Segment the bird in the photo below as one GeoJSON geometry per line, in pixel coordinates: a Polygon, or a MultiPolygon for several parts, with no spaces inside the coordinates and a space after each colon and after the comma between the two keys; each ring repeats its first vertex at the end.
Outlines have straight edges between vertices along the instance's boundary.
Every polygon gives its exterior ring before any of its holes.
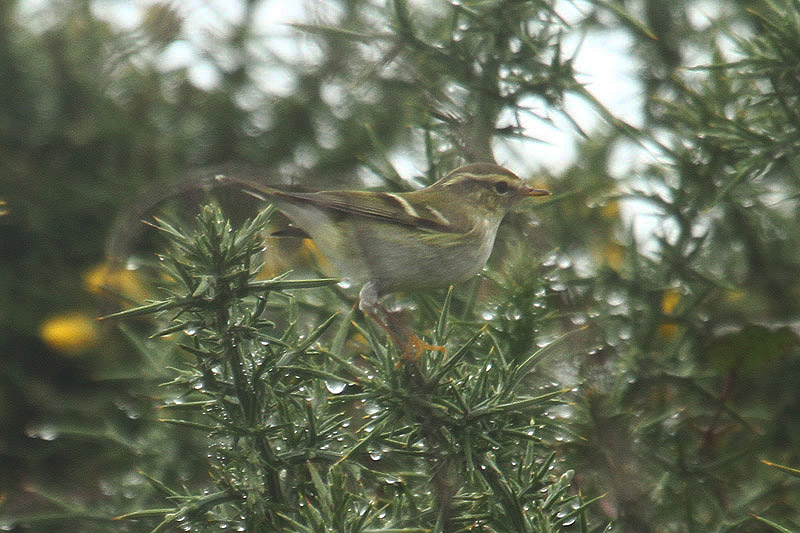
{"type": "Polygon", "coordinates": [[[446,287],[466,280],[478,274],[485,265],[492,251],[499,226],[508,212],[526,198],[546,196],[551,192],[530,186],[511,170],[492,163],[477,162],[458,167],[428,187],[409,192],[385,192],[350,190],[327,190],[316,192],[289,192],[231,176],[219,175],[215,179],[222,184],[235,184],[248,193],[270,203],[290,220],[293,226],[282,233],[310,237],[339,275],[360,288],[358,300],[360,310],[377,322],[387,332],[404,356],[418,359],[425,350],[444,350],[425,343],[381,304],[383,297],[393,293],[446,287]]]}

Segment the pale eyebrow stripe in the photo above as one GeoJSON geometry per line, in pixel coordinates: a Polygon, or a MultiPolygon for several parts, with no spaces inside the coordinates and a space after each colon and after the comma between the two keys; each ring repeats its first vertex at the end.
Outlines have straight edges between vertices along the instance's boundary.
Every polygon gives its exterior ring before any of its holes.
{"type": "Polygon", "coordinates": [[[392,193],[384,193],[385,196],[391,198],[399,204],[407,214],[415,218],[420,218],[418,213],[408,201],[400,196],[392,193]]]}

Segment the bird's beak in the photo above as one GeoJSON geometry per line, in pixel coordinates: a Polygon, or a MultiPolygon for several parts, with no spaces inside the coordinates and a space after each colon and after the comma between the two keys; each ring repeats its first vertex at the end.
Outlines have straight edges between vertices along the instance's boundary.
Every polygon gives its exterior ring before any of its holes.
{"type": "Polygon", "coordinates": [[[550,192],[546,190],[533,188],[526,185],[521,189],[521,195],[524,196],[538,197],[539,196],[547,196],[551,194],[550,192]]]}

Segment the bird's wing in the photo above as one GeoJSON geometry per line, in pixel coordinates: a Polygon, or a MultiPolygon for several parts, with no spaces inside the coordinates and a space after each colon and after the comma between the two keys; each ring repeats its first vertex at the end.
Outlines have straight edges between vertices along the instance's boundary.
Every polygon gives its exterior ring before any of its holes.
{"type": "Polygon", "coordinates": [[[420,200],[418,192],[404,193],[388,193],[357,191],[326,191],[310,193],[281,191],[261,184],[229,176],[217,176],[216,180],[223,184],[230,183],[239,185],[247,192],[265,201],[275,201],[279,210],[281,202],[297,205],[307,204],[341,213],[374,218],[434,233],[468,233],[473,227],[469,217],[464,214],[463,209],[448,205],[435,208],[420,200]]]}
{"type": "Polygon", "coordinates": [[[273,192],[273,196],[310,203],[316,206],[348,214],[379,219],[388,222],[421,229],[432,232],[447,233],[465,233],[472,229],[466,217],[450,214],[446,216],[438,209],[417,201],[412,194],[379,193],[359,191],[325,191],[313,193],[273,192]]]}

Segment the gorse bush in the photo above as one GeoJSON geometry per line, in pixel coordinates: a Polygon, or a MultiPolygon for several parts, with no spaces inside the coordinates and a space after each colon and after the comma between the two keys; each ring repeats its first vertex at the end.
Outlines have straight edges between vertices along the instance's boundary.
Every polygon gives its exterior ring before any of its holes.
{"type": "Polygon", "coordinates": [[[40,14],[34,2],[0,2],[0,177],[0,287],[3,371],[0,375],[0,454],[8,470],[0,479],[0,528],[23,531],[195,530],[338,531],[596,531],[608,527],[631,533],[799,531],[800,401],[800,182],[798,174],[800,4],[795,0],[586,0],[471,0],[440,2],[337,0],[314,6],[300,24],[264,30],[264,2],[244,2],[201,32],[195,13],[179,3],[151,5],[135,28],[118,25],[96,1],[63,0],[40,14]],[[203,189],[217,171],[273,185],[405,191],[429,183],[464,162],[496,161],[554,193],[545,203],[507,216],[485,272],[449,290],[397,295],[388,301],[426,341],[448,349],[405,362],[380,329],[354,309],[356,288],[315,278],[310,241],[288,240],[263,252],[266,224],[281,217],[263,206],[233,191],[203,189]],[[635,94],[622,120],[599,102],[602,77],[620,63],[631,65],[618,91],[635,94]],[[534,170],[554,151],[555,127],[574,133],[574,158],[559,171],[534,170]],[[175,66],[167,60],[188,47],[197,61],[175,66]],[[587,76],[608,47],[623,50],[587,76]],[[92,320],[122,308],[127,318],[92,320]],[[138,223],[158,215],[158,232],[138,223]]]}
{"type": "Polygon", "coordinates": [[[157,227],[173,242],[170,252],[160,256],[163,268],[173,282],[165,299],[119,313],[115,318],[152,314],[165,325],[154,337],[181,335],[180,348],[191,355],[168,384],[173,399],[162,406],[163,422],[187,428],[207,443],[210,478],[205,486],[186,491],[151,479],[168,508],[132,511],[120,519],[142,520],[154,514],[161,517],[155,532],[178,526],[189,531],[217,527],[254,531],[553,531],[575,524],[575,530],[587,531],[584,504],[570,486],[573,473],[560,467],[549,441],[558,426],[546,415],[564,395],[535,371],[549,348],[515,349],[500,322],[520,320],[518,315],[481,325],[454,319],[455,300],[452,289],[425,323],[434,340],[450,347],[448,354],[430,352],[418,360],[402,359],[395,349],[352,311],[337,312],[317,322],[310,317],[323,317],[341,305],[339,297],[306,299],[296,293],[333,284],[336,280],[256,279],[264,251],[260,233],[270,212],[269,208],[239,229],[233,229],[217,207],[204,207],[191,234],[160,220],[157,227]]]}

